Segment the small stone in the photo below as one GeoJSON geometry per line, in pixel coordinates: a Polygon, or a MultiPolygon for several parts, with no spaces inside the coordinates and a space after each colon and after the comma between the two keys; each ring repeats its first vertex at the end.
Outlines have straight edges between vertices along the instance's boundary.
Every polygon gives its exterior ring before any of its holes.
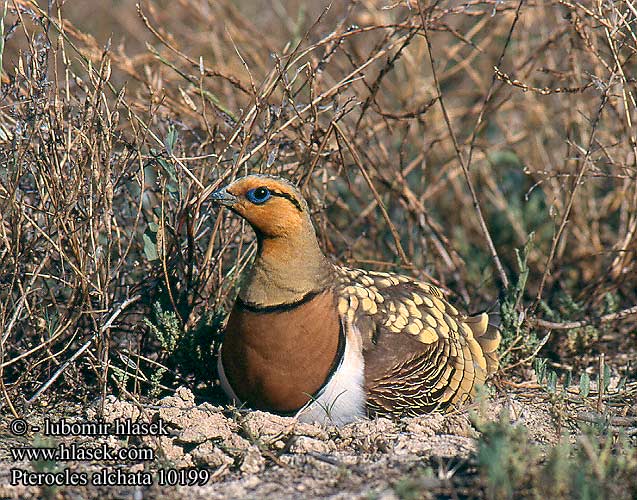
{"type": "Polygon", "coordinates": [[[265,465],[265,460],[261,454],[260,450],[255,446],[251,446],[247,451],[243,458],[242,463],[240,467],[241,472],[245,474],[259,474],[263,469],[265,465]]]}
{"type": "Polygon", "coordinates": [[[146,444],[151,445],[156,451],[156,455],[170,462],[175,468],[193,467],[194,465],[191,455],[189,453],[185,453],[183,448],[175,444],[174,439],[164,436],[145,436],[142,441],[146,444]],[[152,442],[146,442],[151,439],[152,437],[152,442]]]}
{"type": "Polygon", "coordinates": [[[165,397],[160,400],[159,403],[160,406],[169,406],[179,408],[187,408],[195,406],[195,398],[192,392],[187,387],[181,387],[176,390],[174,395],[165,397]]]}
{"type": "Polygon", "coordinates": [[[294,441],[290,448],[290,452],[300,454],[313,452],[314,453],[330,453],[336,450],[335,444],[331,441],[323,441],[305,436],[300,436],[294,440],[294,441]]]}
{"type": "Polygon", "coordinates": [[[211,468],[217,468],[226,465],[232,465],[234,461],[232,458],[227,455],[211,441],[207,441],[198,446],[190,453],[195,464],[199,466],[205,466],[211,468]]]}

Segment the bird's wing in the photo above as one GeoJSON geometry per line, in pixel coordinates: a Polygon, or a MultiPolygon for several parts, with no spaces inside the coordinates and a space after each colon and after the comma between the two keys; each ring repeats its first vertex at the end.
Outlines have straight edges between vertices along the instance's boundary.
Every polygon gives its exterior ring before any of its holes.
{"type": "Polygon", "coordinates": [[[436,286],[401,275],[337,267],[339,311],[346,324],[358,328],[362,335],[365,363],[365,379],[368,407],[372,414],[412,415],[447,409],[463,402],[475,393],[476,386],[485,382],[486,378],[497,370],[498,364],[497,350],[500,340],[498,328],[489,324],[489,316],[485,313],[469,317],[462,314],[444,299],[442,292],[436,286]]]}

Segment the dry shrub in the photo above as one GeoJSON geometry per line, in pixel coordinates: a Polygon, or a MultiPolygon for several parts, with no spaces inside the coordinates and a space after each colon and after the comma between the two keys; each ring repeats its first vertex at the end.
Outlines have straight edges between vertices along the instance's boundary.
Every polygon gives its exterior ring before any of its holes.
{"type": "MultiPolygon", "coordinates": [[[[503,2],[499,1],[383,2],[275,2],[187,1],[98,3],[52,4],[48,11],[27,0],[15,0],[5,16],[0,119],[0,283],[1,377],[6,403],[40,394],[43,382],[66,380],[66,388],[118,386],[136,393],[165,382],[164,374],[201,377],[210,366],[183,368],[189,353],[209,361],[210,342],[236,292],[237,278],[256,250],[251,233],[240,219],[220,216],[198,198],[205,186],[217,186],[247,172],[279,173],[298,181],[308,197],[323,247],[338,263],[403,271],[440,284],[454,302],[474,312],[501,300],[510,307],[504,316],[509,359],[527,362],[540,346],[534,338],[541,326],[570,320],[581,326],[602,315],[605,326],[630,317],[637,299],[635,258],[637,222],[635,91],[636,13],[627,2],[503,2]],[[526,257],[517,263],[515,250],[524,246],[534,232],[526,257]],[[166,350],[187,349],[171,362],[169,353],[158,354],[159,341],[166,350]]],[[[597,350],[620,350],[635,336],[618,337],[619,326],[593,338],[597,350]]],[[[556,358],[584,352],[548,343],[544,348],[556,358]]]]}

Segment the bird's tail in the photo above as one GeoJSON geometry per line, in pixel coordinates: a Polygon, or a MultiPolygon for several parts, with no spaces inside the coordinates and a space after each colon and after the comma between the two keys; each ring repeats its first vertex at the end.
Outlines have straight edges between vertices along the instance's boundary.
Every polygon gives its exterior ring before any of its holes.
{"type": "Polygon", "coordinates": [[[467,317],[464,321],[471,329],[475,339],[479,345],[486,361],[487,369],[487,377],[492,375],[498,370],[499,364],[498,348],[501,342],[500,327],[500,317],[498,313],[482,313],[475,316],[467,317]]]}

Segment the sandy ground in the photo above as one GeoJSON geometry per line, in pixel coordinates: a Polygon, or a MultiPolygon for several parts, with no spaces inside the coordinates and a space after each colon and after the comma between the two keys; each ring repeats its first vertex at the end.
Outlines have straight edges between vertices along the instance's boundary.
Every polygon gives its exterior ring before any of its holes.
{"type": "MultiPolygon", "coordinates": [[[[341,427],[312,425],[258,411],[240,411],[204,403],[198,405],[189,389],[181,388],[174,394],[151,406],[137,405],[108,397],[104,406],[104,423],[125,422],[128,417],[133,422],[162,423],[161,435],[136,436],[128,439],[112,435],[96,436],[56,436],[47,440],[32,432],[19,437],[4,432],[0,450],[0,498],[182,498],[191,500],[201,498],[300,498],[309,496],[331,498],[406,498],[412,490],[431,492],[432,497],[443,491],[454,475],[471,475],[471,458],[476,449],[476,419],[496,419],[504,411],[512,423],[526,427],[532,442],[555,444],[565,429],[551,410],[542,391],[519,391],[502,399],[489,399],[455,414],[445,415],[436,414],[394,421],[383,419],[361,421],[341,427]],[[103,445],[115,450],[134,446],[151,448],[155,456],[152,461],[123,464],[117,461],[99,460],[50,463],[28,460],[16,461],[8,448],[31,445],[59,447],[60,443],[91,447],[103,445]],[[34,471],[61,471],[65,467],[73,471],[84,471],[89,475],[104,468],[131,474],[148,471],[153,480],[153,486],[99,486],[92,483],[75,487],[10,485],[12,468],[34,471]],[[206,485],[158,485],[157,469],[179,471],[204,471],[206,485]]],[[[66,413],[67,422],[97,421],[97,408],[66,413]]],[[[61,416],[39,411],[27,418],[28,424],[42,427],[45,418],[59,422],[61,416]]],[[[173,482],[184,483],[196,476],[172,476],[173,482]]],[[[471,485],[468,481],[466,495],[472,496],[471,485]]],[[[456,492],[463,481],[454,480],[456,492]]],[[[7,417],[2,422],[8,426],[12,420],[7,417]]]]}

